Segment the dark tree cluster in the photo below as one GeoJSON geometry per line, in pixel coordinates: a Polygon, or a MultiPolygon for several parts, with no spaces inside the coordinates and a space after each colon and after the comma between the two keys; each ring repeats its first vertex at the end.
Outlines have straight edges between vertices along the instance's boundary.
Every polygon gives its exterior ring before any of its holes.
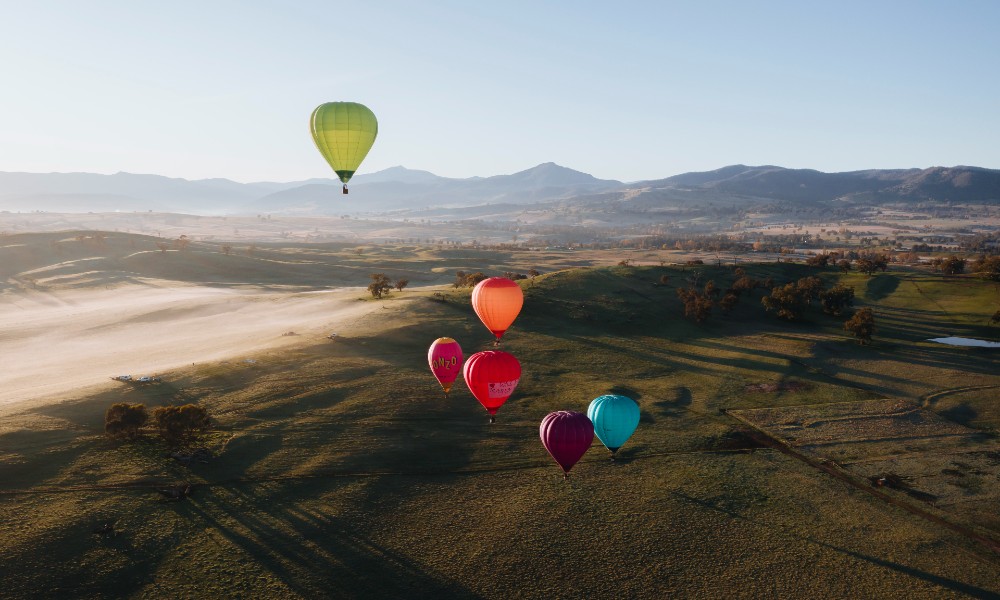
{"type": "Polygon", "coordinates": [[[389,293],[393,286],[388,277],[383,273],[374,273],[370,275],[372,282],[368,285],[367,289],[375,299],[380,299],[385,295],[389,293]]]}
{"type": "Polygon", "coordinates": [[[205,431],[210,428],[211,423],[207,413],[204,408],[193,404],[188,404],[180,406],[165,406],[154,409],[152,416],[153,422],[162,438],[169,444],[175,446],[191,440],[196,434],[205,431]]]}
{"type": "Polygon", "coordinates": [[[831,255],[827,253],[820,253],[822,254],[817,254],[810,257],[805,261],[807,265],[819,268],[826,268],[831,261],[831,255]]]}
{"type": "Polygon", "coordinates": [[[159,434],[168,444],[175,446],[189,440],[197,433],[207,430],[210,426],[210,420],[204,408],[191,404],[180,406],[157,407],[150,415],[143,404],[117,403],[110,406],[105,412],[105,431],[108,436],[135,439],[141,435],[142,428],[151,420],[159,434]]]}
{"type": "Polygon", "coordinates": [[[699,323],[703,322],[711,315],[711,310],[715,303],[712,295],[717,295],[718,291],[713,281],[708,281],[703,292],[694,287],[690,288],[677,288],[677,294],[684,306],[684,314],[686,318],[690,318],[699,323]]]}
{"type": "Polygon", "coordinates": [[[822,281],[818,277],[809,276],[792,283],[774,287],[769,295],[762,297],[762,303],[766,311],[775,311],[778,317],[788,320],[800,319],[804,311],[813,301],[818,299],[823,289],[822,281]]]}
{"type": "Polygon", "coordinates": [[[467,273],[463,271],[457,271],[455,280],[453,283],[453,287],[457,288],[466,287],[473,287],[488,277],[481,272],[467,273]]]}
{"type": "Polygon", "coordinates": [[[977,276],[990,281],[1000,282],[1000,256],[984,256],[979,257],[972,265],[972,270],[977,276]]]}
{"type": "Polygon", "coordinates": [[[862,345],[870,344],[875,328],[874,315],[872,309],[867,307],[857,310],[852,317],[844,323],[844,329],[854,335],[862,345]]]}
{"type": "Polygon", "coordinates": [[[889,257],[882,254],[867,254],[859,257],[855,262],[855,266],[856,270],[869,276],[873,275],[877,271],[886,272],[889,261],[889,257]]]}
{"type": "Polygon", "coordinates": [[[853,287],[845,286],[841,284],[837,284],[831,289],[821,292],[819,297],[824,313],[839,316],[846,310],[853,305],[855,291],[853,287]]]}
{"type": "Polygon", "coordinates": [[[372,282],[368,285],[367,289],[375,299],[380,299],[387,294],[394,288],[401,292],[409,283],[409,279],[401,278],[393,282],[383,273],[374,273],[370,275],[372,282]]]}
{"type": "Polygon", "coordinates": [[[105,432],[112,437],[125,437],[131,439],[138,437],[141,429],[147,422],[149,417],[144,404],[117,403],[110,406],[105,412],[105,432]]]}

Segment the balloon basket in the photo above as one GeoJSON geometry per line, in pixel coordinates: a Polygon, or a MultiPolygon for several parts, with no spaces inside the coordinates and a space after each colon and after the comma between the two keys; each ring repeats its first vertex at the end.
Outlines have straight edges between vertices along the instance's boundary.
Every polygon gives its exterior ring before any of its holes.
{"type": "Polygon", "coordinates": [[[345,186],[344,184],[342,193],[345,195],[349,193],[348,189],[346,185],[345,186]]]}
{"type": "Polygon", "coordinates": [[[492,415],[489,418],[489,422],[490,424],[494,424],[496,421],[496,417],[492,415]]]}

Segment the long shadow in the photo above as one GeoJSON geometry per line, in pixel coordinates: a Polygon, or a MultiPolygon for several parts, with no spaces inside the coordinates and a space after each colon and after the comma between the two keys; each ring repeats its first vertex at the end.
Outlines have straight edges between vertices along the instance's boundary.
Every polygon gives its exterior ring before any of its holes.
{"type": "MultiPolygon", "coordinates": [[[[430,569],[411,556],[379,544],[365,532],[352,525],[349,519],[302,509],[284,490],[281,503],[234,489],[235,499],[229,502],[211,495],[191,503],[190,510],[302,597],[385,598],[474,598],[480,597],[462,584],[430,569]],[[215,515],[228,516],[224,523],[215,515]]],[[[326,485],[310,492],[322,494],[326,485]]]]}
{"type": "Polygon", "coordinates": [[[735,510],[711,501],[694,497],[679,491],[672,491],[671,496],[683,501],[723,514],[733,519],[743,521],[759,527],[765,527],[786,536],[820,546],[851,557],[882,567],[891,569],[912,577],[926,581],[953,591],[969,595],[975,598],[990,599],[1000,599],[1000,592],[983,588],[931,573],[899,563],[882,559],[833,545],[813,538],[795,533],[783,527],[769,524],[764,524],[749,518],[735,510]]]}

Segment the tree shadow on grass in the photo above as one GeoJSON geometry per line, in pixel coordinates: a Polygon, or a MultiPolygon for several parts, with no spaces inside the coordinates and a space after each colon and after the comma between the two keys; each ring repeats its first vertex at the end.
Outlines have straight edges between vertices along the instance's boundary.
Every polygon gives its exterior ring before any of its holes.
{"type": "Polygon", "coordinates": [[[1000,600],[1000,593],[932,573],[900,563],[887,560],[830,544],[816,539],[811,536],[803,536],[780,526],[766,525],[748,517],[735,510],[713,500],[697,498],[675,490],[671,495],[685,502],[697,505],[703,508],[721,513],[731,518],[749,523],[759,527],[764,527],[777,531],[782,535],[804,541],[869,563],[881,567],[893,570],[956,592],[966,594],[975,598],[994,599],[1000,600]]]}
{"type": "MultiPolygon", "coordinates": [[[[281,493],[282,502],[273,502],[265,495],[248,494],[239,489],[229,491],[236,497],[231,499],[212,494],[191,503],[189,510],[295,592],[303,597],[373,598],[476,598],[480,597],[462,584],[440,573],[410,554],[383,545],[348,519],[319,508],[308,508],[290,498],[287,490],[281,493]]],[[[313,496],[330,490],[303,490],[313,496]]],[[[311,487],[330,488],[328,484],[311,487]]]]}

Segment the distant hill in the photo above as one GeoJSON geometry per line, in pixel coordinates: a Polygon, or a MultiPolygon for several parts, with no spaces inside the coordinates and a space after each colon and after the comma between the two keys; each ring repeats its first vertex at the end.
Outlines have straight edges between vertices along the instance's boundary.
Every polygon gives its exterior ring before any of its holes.
{"type": "Polygon", "coordinates": [[[885,201],[921,201],[930,200],[960,202],[1000,203],[1000,170],[961,166],[948,168],[936,167],[925,169],[873,170],[833,173],[804,169],[790,169],[774,166],[755,166],[734,165],[713,171],[698,173],[688,173],[660,180],[643,182],[636,186],[654,189],[677,189],[684,188],[749,197],[787,201],[823,202],[834,200],[885,201]]]}
{"type": "Polygon", "coordinates": [[[434,208],[458,209],[499,204],[510,205],[512,211],[519,211],[519,206],[569,200],[605,212],[645,205],[652,207],[671,202],[785,202],[819,204],[834,201],[864,203],[944,201],[964,203],[1000,203],[1000,170],[966,166],[826,173],[814,170],[764,166],[732,165],[711,171],[686,173],[662,179],[630,183],[599,178],[549,162],[516,173],[486,177],[448,178],[399,166],[372,173],[360,174],[350,182],[351,195],[343,196],[339,180],[318,178],[305,181],[239,183],[224,179],[189,180],[152,175],[121,173],[106,175],[82,173],[0,173],[0,210],[66,212],[150,211],[201,214],[354,214],[404,210],[423,211],[434,208]]]}

